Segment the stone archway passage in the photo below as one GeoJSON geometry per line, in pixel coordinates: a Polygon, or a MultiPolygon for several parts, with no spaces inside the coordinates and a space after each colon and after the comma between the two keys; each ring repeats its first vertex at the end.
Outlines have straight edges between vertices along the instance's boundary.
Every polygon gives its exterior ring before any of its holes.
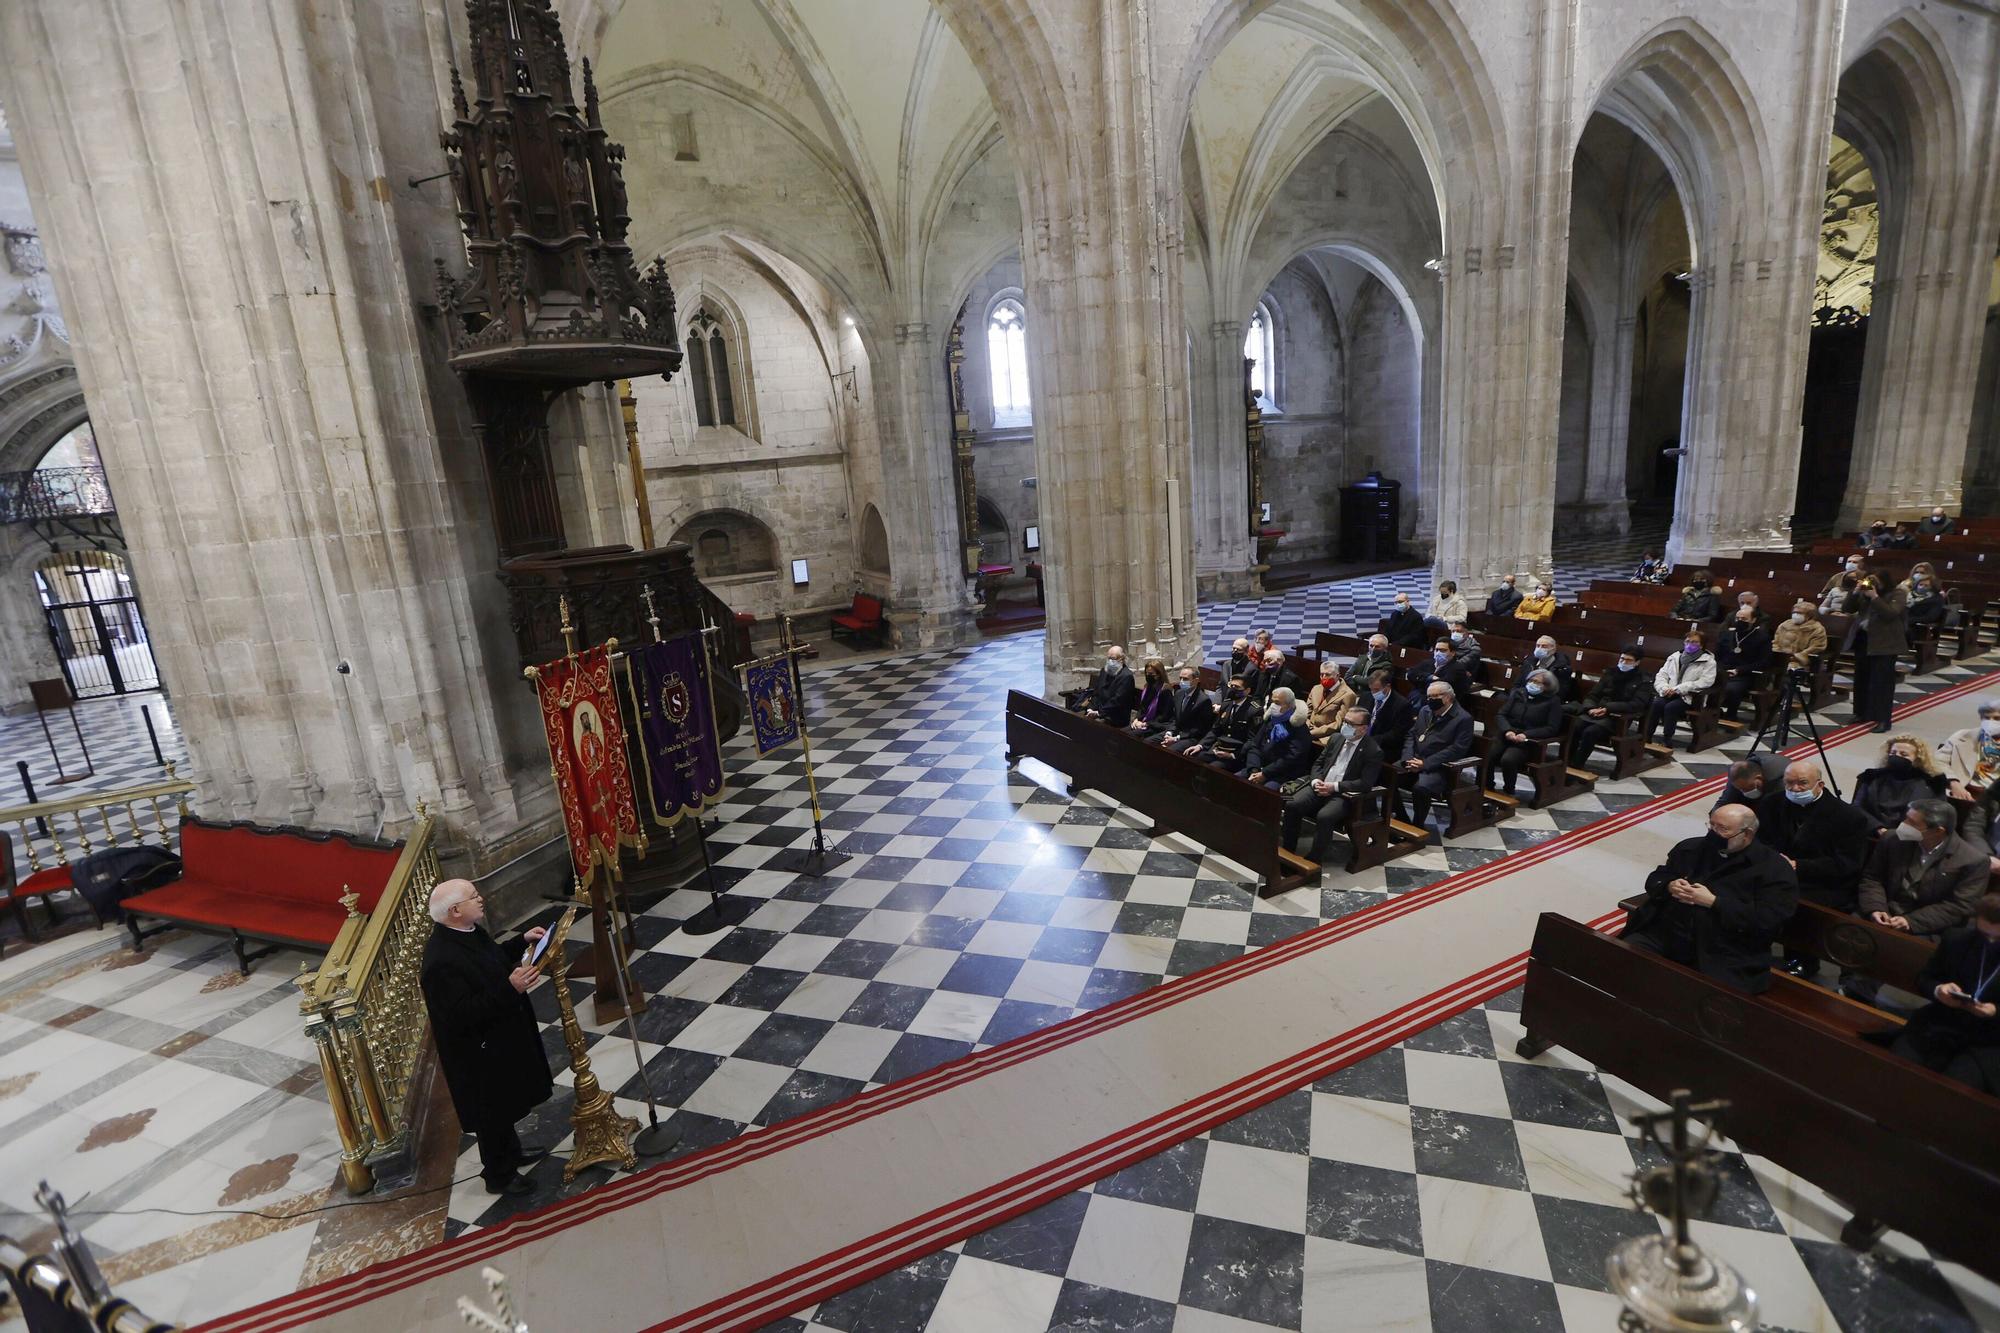
{"type": "Polygon", "coordinates": [[[53,552],[34,567],[33,576],[62,673],[73,698],[84,699],[160,689],[159,672],[127,563],[121,555],[106,551],[53,552]]]}

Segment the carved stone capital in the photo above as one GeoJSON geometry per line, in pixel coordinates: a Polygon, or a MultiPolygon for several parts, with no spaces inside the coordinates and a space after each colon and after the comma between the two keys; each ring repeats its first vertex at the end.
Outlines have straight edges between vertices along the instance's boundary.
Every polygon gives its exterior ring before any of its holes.
{"type": "Polygon", "coordinates": [[[931,326],[925,322],[913,322],[894,325],[894,339],[899,346],[912,344],[927,345],[931,338],[931,326]]]}

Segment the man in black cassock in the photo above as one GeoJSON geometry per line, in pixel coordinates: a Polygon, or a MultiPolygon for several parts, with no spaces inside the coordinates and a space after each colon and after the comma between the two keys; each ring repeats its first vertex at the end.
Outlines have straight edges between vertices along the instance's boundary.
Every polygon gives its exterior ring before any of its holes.
{"type": "Polygon", "coordinates": [[[1710,812],[1707,834],[1679,842],[1646,881],[1646,901],[1630,917],[1622,937],[1628,942],[1698,970],[1733,988],[1755,993],[1769,988],[1772,946],[1797,907],[1797,873],[1780,853],[1756,840],[1758,815],[1745,805],[1725,805],[1710,812]]]}
{"type": "Polygon", "coordinates": [[[523,961],[523,952],[546,934],[542,928],[531,929],[521,940],[502,947],[482,928],[485,904],[470,880],[454,879],[439,883],[430,896],[430,912],[436,924],[424,950],[421,983],[443,1074],[462,1127],[476,1137],[486,1189],[491,1194],[526,1195],[534,1186],[518,1169],[526,1162],[515,1123],[551,1095],[552,1077],[532,1007],[525,993],[541,973],[523,961]]]}

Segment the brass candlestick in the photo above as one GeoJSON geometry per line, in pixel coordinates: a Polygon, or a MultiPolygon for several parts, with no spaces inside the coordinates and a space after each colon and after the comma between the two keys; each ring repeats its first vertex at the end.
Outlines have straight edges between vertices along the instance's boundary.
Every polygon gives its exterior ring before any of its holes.
{"type": "MultiPolygon", "coordinates": [[[[615,1164],[627,1172],[637,1169],[637,1157],[630,1140],[639,1123],[617,1113],[610,1094],[601,1088],[591,1068],[588,1052],[569,992],[566,942],[576,911],[576,904],[566,908],[556,927],[556,938],[549,947],[562,1033],[570,1055],[575,1097],[572,1113],[573,1147],[562,1177],[567,1184],[583,1171],[600,1164],[615,1164]]],[[[587,888],[579,886],[579,894],[587,894],[587,888]]]]}

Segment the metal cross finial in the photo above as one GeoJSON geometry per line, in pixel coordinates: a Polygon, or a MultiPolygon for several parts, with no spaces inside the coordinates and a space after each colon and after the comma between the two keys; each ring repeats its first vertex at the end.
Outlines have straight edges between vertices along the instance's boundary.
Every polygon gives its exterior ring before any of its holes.
{"type": "Polygon", "coordinates": [[[654,643],[662,641],[660,622],[655,605],[653,592],[649,583],[642,585],[642,599],[648,611],[647,622],[652,630],[654,643]]]}
{"type": "Polygon", "coordinates": [[[469,1297],[457,1297],[456,1308],[466,1325],[492,1333],[529,1333],[528,1325],[519,1318],[514,1308],[506,1275],[487,1265],[480,1270],[494,1304],[494,1309],[489,1311],[479,1306],[469,1297]]]}

